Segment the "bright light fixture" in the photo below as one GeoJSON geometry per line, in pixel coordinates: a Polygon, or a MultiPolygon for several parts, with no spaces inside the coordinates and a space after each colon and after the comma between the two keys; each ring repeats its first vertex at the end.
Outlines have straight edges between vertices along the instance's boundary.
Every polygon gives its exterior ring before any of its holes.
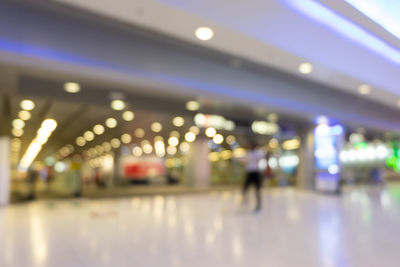
{"type": "Polygon", "coordinates": [[[358,91],[360,94],[365,95],[369,94],[371,92],[371,88],[370,86],[366,84],[363,84],[359,86],[358,91]]]}
{"type": "Polygon", "coordinates": [[[121,144],[120,140],[117,138],[113,138],[110,142],[111,146],[114,148],[119,148],[121,144]]]}
{"type": "Polygon", "coordinates": [[[95,125],[93,128],[93,132],[97,135],[101,135],[103,134],[105,130],[104,126],[103,126],[99,124],[95,125]]]}
{"type": "Polygon", "coordinates": [[[152,153],[153,149],[151,145],[152,144],[147,143],[143,145],[143,151],[145,154],[149,154],[152,153]]]}
{"type": "Polygon", "coordinates": [[[105,121],[105,125],[109,128],[115,128],[117,125],[118,124],[116,119],[114,118],[109,118],[105,121]]]}
{"type": "Polygon", "coordinates": [[[23,129],[25,126],[25,122],[23,120],[19,119],[14,119],[12,122],[12,126],[16,129],[23,129]]]}
{"type": "Polygon", "coordinates": [[[186,104],[186,109],[190,111],[195,111],[199,110],[200,106],[200,103],[197,101],[188,101],[186,104]]]}
{"type": "Polygon", "coordinates": [[[137,138],[143,138],[145,136],[145,132],[144,129],[140,128],[137,128],[134,133],[137,138]]]}
{"type": "MultiPolygon", "coordinates": [[[[369,32],[363,28],[318,2],[313,0],[304,0],[300,1],[296,0],[286,0],[287,3],[301,12],[315,20],[329,27],[333,30],[351,40],[360,44],[390,61],[394,62],[396,64],[400,64],[400,51],[390,44],[369,32]]],[[[370,0],[367,2],[373,2],[377,4],[383,4],[383,1],[370,0]]],[[[388,20],[387,23],[391,25],[398,30],[398,26],[388,20]]],[[[393,5],[389,6],[395,12],[395,16],[398,17],[398,12],[394,10],[393,5]]],[[[370,12],[377,12],[376,8],[371,10],[370,12]]],[[[387,16],[386,12],[382,12],[386,18],[387,16]]],[[[362,0],[363,3],[367,1],[362,0]]],[[[357,1],[361,3],[361,0],[357,1]]],[[[355,4],[355,1],[351,2],[355,4]]]]}
{"type": "Polygon", "coordinates": [[[199,39],[203,41],[206,41],[212,39],[214,35],[214,33],[212,29],[208,27],[198,27],[195,32],[195,36],[199,39]]]}
{"type": "Polygon", "coordinates": [[[155,122],[151,124],[151,129],[152,131],[157,133],[161,131],[162,130],[162,126],[161,123],[157,122],[155,122]]]}
{"type": "Polygon", "coordinates": [[[30,119],[31,117],[31,113],[29,111],[25,110],[21,110],[18,114],[18,117],[23,120],[26,121],[30,119]]]}
{"type": "Polygon", "coordinates": [[[122,118],[126,121],[131,121],[135,118],[135,114],[131,111],[126,111],[122,113],[122,118]]]}
{"type": "Polygon", "coordinates": [[[211,138],[215,136],[216,134],[216,129],[212,127],[208,127],[210,128],[207,128],[205,132],[206,136],[211,138]]]}
{"type": "Polygon", "coordinates": [[[112,103],[110,104],[112,109],[119,111],[125,109],[126,105],[124,101],[122,100],[117,99],[110,102],[112,103]]]}
{"type": "Polygon", "coordinates": [[[91,131],[86,131],[83,136],[85,139],[85,140],[89,142],[94,140],[95,136],[93,132],[91,131]]]}
{"type": "Polygon", "coordinates": [[[81,89],[79,84],[74,82],[69,82],[64,84],[64,90],[69,93],[78,93],[80,90],[81,89]]]}
{"type": "Polygon", "coordinates": [[[187,132],[185,135],[185,139],[187,142],[191,142],[195,141],[196,137],[196,135],[192,132],[187,132]]]}
{"type": "Polygon", "coordinates": [[[180,151],[184,153],[188,152],[190,148],[190,145],[188,143],[184,142],[182,142],[179,147],[180,151]]]}
{"type": "Polygon", "coordinates": [[[21,160],[19,165],[21,168],[26,170],[30,166],[41,150],[43,145],[48,141],[48,139],[51,135],[57,126],[57,122],[53,119],[47,119],[42,122],[41,126],[38,131],[36,137],[31,143],[27,149],[21,160]]]}
{"type": "Polygon", "coordinates": [[[27,110],[29,111],[34,109],[35,107],[35,105],[33,101],[31,100],[23,100],[22,102],[21,100],[20,106],[23,110],[27,110]]]}
{"type": "Polygon", "coordinates": [[[167,153],[170,155],[175,155],[177,151],[177,148],[174,146],[168,146],[167,149],[167,153]]]}
{"type": "Polygon", "coordinates": [[[142,148],[138,146],[135,146],[132,150],[132,152],[134,156],[138,157],[142,156],[143,152],[142,148]]]}
{"type": "Polygon", "coordinates": [[[22,129],[13,128],[12,131],[12,135],[16,137],[20,137],[24,134],[24,130],[22,129]]]}
{"type": "Polygon", "coordinates": [[[213,138],[214,143],[218,144],[222,144],[224,140],[224,137],[220,134],[216,134],[213,138]]]}
{"type": "Polygon", "coordinates": [[[130,134],[126,133],[122,135],[121,138],[122,143],[127,144],[131,142],[132,138],[130,134]]]}
{"type": "Polygon", "coordinates": [[[195,134],[196,135],[198,135],[200,133],[200,129],[196,126],[191,126],[189,130],[191,132],[195,134]]]}
{"type": "Polygon", "coordinates": [[[298,69],[300,73],[305,74],[309,74],[313,71],[313,67],[311,63],[305,62],[307,63],[303,63],[299,65],[298,69]]]}
{"type": "Polygon", "coordinates": [[[176,117],[172,119],[174,120],[172,121],[174,126],[179,127],[183,126],[185,121],[184,122],[184,118],[179,116],[176,117]]]}
{"type": "Polygon", "coordinates": [[[235,136],[231,135],[229,135],[228,137],[227,135],[226,142],[230,145],[231,145],[236,142],[236,140],[235,136]]]}
{"type": "Polygon", "coordinates": [[[81,136],[77,138],[76,139],[75,141],[78,146],[83,147],[86,143],[86,141],[84,137],[81,136]]]}
{"type": "Polygon", "coordinates": [[[173,136],[172,136],[168,139],[168,143],[170,146],[174,146],[174,147],[178,145],[179,143],[179,141],[177,137],[173,136]]]}

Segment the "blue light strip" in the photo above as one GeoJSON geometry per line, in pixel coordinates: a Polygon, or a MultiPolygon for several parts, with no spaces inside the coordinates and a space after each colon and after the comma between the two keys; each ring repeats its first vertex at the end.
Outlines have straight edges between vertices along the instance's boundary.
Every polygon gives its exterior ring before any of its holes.
{"type": "Polygon", "coordinates": [[[349,39],[362,45],[396,64],[400,64],[400,51],[376,36],[342,16],[318,2],[311,0],[286,0],[289,5],[311,18],[328,27],[349,39]]]}
{"type": "Polygon", "coordinates": [[[390,33],[399,39],[400,39],[400,0],[344,0],[358,10],[366,16],[382,27],[390,33]]]}

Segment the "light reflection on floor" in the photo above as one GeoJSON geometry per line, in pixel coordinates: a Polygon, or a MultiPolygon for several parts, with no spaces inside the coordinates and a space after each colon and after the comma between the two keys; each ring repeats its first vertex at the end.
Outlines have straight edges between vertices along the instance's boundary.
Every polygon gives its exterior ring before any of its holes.
{"type": "Polygon", "coordinates": [[[276,189],[265,191],[263,197],[263,211],[257,215],[253,213],[250,206],[244,207],[238,203],[239,192],[223,192],[199,195],[139,197],[101,200],[70,200],[40,201],[0,208],[0,266],[119,266],[220,266],[272,266],[339,267],[398,266],[398,250],[400,231],[400,187],[384,188],[362,188],[347,191],[341,197],[329,196],[290,189],[276,189]]]}

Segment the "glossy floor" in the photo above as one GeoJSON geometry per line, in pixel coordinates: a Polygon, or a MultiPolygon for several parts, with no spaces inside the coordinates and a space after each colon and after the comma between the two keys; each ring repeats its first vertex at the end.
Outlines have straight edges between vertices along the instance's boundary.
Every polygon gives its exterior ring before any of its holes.
{"type": "Polygon", "coordinates": [[[239,205],[239,192],[223,192],[198,195],[174,196],[161,196],[104,200],[76,200],[40,201],[0,208],[0,266],[55,266],[59,267],[70,266],[192,266],[218,266],[267,266],[278,267],[282,266],[329,267],[333,266],[388,267],[399,267],[400,223],[400,187],[391,187],[387,189],[359,189],[350,191],[339,197],[308,193],[291,189],[277,189],[265,191],[263,195],[263,210],[255,215],[248,206],[239,205]]]}

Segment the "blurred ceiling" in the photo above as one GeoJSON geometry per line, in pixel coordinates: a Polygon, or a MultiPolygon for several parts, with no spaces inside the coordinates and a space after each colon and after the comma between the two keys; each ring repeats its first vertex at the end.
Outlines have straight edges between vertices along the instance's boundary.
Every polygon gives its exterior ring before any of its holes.
{"type": "Polygon", "coordinates": [[[393,49],[400,50],[400,41],[379,25],[344,1],[314,0],[237,0],[222,0],[218,1],[208,0],[138,0],[134,1],[116,0],[48,0],[81,9],[125,23],[136,25],[198,45],[231,54],[234,64],[240,64],[240,60],[248,60],[284,71],[296,75],[300,75],[297,70],[299,64],[306,61],[314,64],[314,71],[305,78],[321,82],[334,88],[358,95],[358,87],[362,84],[372,85],[372,92],[366,97],[397,108],[400,92],[397,87],[400,82],[399,65],[354,40],[353,36],[345,36],[312,16],[295,7],[301,6],[309,12],[313,9],[317,12],[322,10],[317,5],[361,28],[393,49]],[[198,26],[208,26],[215,30],[214,38],[206,42],[198,40],[193,34],[198,26]]]}

